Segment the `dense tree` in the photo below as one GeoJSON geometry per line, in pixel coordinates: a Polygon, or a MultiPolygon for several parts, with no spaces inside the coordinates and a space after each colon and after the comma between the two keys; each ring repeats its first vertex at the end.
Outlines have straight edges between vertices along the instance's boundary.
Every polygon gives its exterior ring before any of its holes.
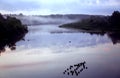
{"type": "Polygon", "coordinates": [[[12,49],[14,49],[14,46],[16,42],[20,40],[20,39],[24,37],[24,36],[28,31],[26,26],[22,25],[21,21],[13,17],[8,16],[6,17],[5,17],[0,14],[0,52],[5,50],[5,48],[3,47],[7,46],[11,48],[12,49]]]}
{"type": "Polygon", "coordinates": [[[112,15],[109,20],[111,24],[112,28],[114,25],[115,27],[119,27],[120,29],[120,12],[118,11],[114,11],[112,15]]]}

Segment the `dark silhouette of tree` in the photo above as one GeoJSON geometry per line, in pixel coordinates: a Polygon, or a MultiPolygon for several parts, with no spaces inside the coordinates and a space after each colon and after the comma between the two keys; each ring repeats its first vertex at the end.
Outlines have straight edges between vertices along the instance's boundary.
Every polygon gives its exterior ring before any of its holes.
{"type": "Polygon", "coordinates": [[[7,16],[5,19],[0,13],[0,52],[3,51],[5,51],[5,48],[3,47],[7,46],[11,48],[13,51],[15,48],[15,43],[20,40],[20,39],[24,37],[24,36],[28,31],[26,26],[22,25],[21,21],[17,19],[14,17],[7,16]]]}
{"type": "Polygon", "coordinates": [[[112,15],[109,20],[112,27],[116,27],[120,29],[120,12],[118,11],[114,11],[112,15]]]}

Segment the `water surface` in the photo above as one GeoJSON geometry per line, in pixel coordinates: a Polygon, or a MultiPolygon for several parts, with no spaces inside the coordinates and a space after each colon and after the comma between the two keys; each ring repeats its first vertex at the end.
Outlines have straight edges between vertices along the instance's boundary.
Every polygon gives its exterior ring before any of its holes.
{"type": "Polygon", "coordinates": [[[119,78],[120,76],[119,74],[120,70],[120,59],[119,61],[120,53],[120,44],[118,43],[114,45],[110,38],[105,34],[104,36],[98,35],[94,35],[96,34],[91,35],[88,33],[83,33],[77,30],[68,29],[60,28],[56,25],[37,25],[35,26],[29,26],[29,32],[25,37],[25,42],[24,40],[17,42],[16,46],[16,50],[12,51],[8,48],[6,48],[6,52],[2,53],[0,57],[0,78],[119,78]],[[86,62],[85,66],[89,68],[88,69],[84,69],[78,76],[74,75],[63,74],[64,71],[71,65],[72,65],[83,62],[85,61],[86,62]]]}

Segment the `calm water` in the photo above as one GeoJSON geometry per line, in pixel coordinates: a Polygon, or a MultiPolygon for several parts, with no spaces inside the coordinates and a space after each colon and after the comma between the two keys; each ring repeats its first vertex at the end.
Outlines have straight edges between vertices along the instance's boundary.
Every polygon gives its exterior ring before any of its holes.
{"type": "MultiPolygon", "coordinates": [[[[29,26],[29,32],[25,37],[25,41],[20,41],[16,44],[17,49],[13,51],[11,51],[7,48],[6,47],[6,52],[2,53],[0,57],[0,78],[120,78],[120,44],[113,45],[113,44],[110,38],[106,35],[102,36],[98,35],[91,35],[88,33],[80,33],[79,31],[75,30],[66,29],[60,28],[56,25],[42,25],[38,26],[29,26]],[[77,77],[74,72],[73,77],[72,75],[67,73],[63,74],[64,71],[72,65],[80,63],[85,61],[86,62],[85,66],[89,68],[88,69],[84,69],[77,77]]],[[[71,69],[74,70],[74,68],[71,69]]]]}

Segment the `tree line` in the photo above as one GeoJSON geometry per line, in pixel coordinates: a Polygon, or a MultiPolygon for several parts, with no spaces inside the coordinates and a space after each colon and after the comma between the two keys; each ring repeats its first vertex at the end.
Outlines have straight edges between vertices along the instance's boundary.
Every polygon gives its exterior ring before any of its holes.
{"type": "Polygon", "coordinates": [[[103,31],[104,32],[109,31],[113,31],[120,32],[120,12],[118,11],[114,11],[111,16],[91,16],[90,18],[81,20],[81,21],[73,23],[66,24],[59,26],[62,27],[72,28],[79,29],[89,30],[96,31],[103,31]]]}

